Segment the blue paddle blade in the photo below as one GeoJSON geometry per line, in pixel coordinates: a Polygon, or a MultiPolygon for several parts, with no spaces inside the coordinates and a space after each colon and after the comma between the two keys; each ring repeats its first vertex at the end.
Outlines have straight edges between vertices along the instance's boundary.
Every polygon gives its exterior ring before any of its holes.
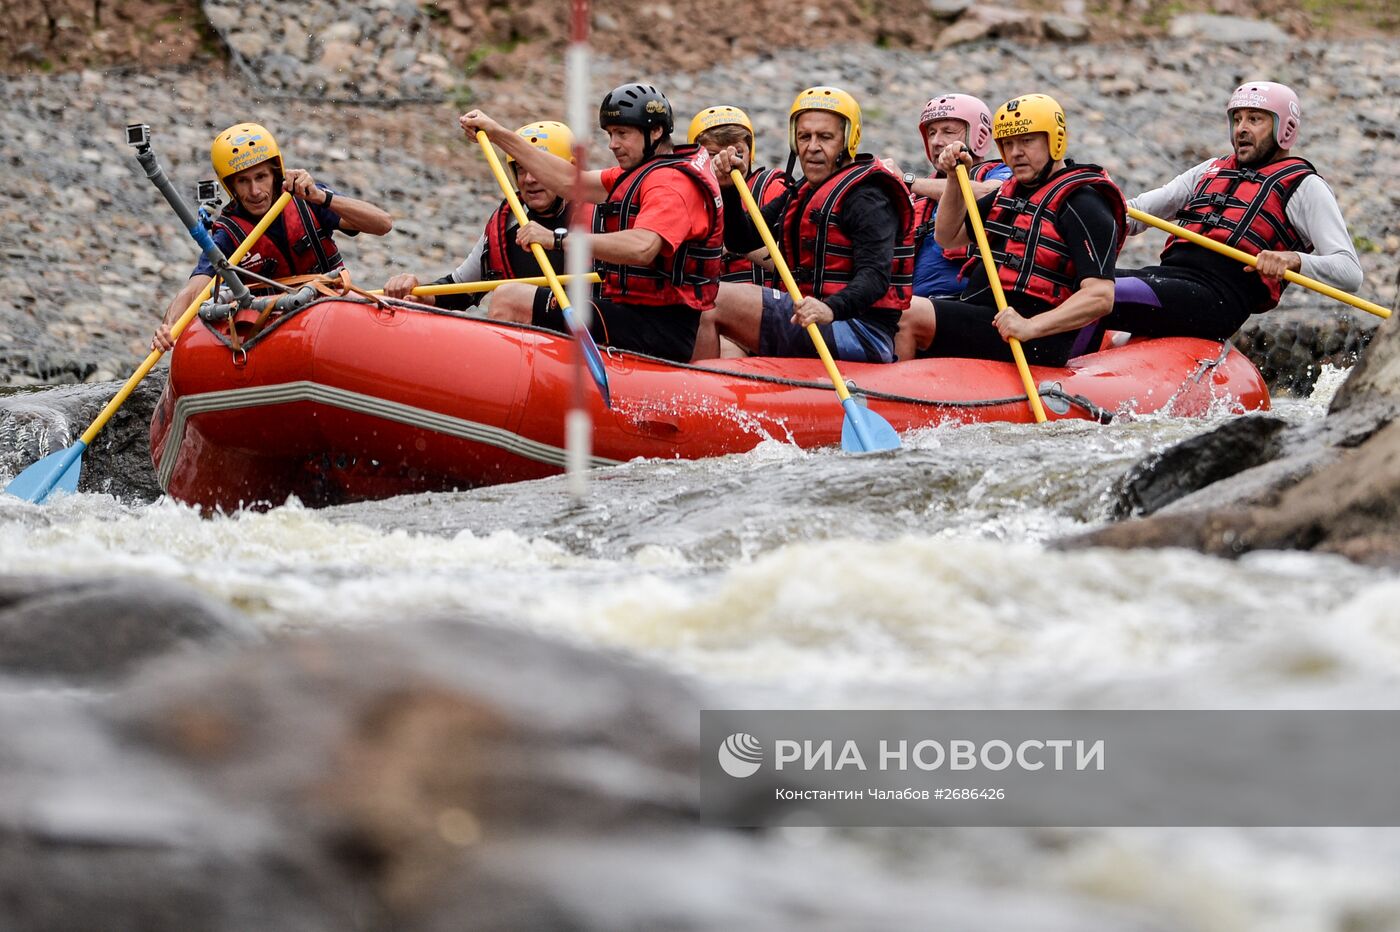
{"type": "Polygon", "coordinates": [[[878,414],[858,404],[855,399],[849,397],[841,401],[845,412],[842,428],[842,449],[851,452],[874,452],[901,448],[901,441],[891,425],[878,414]]]}
{"type": "Polygon", "coordinates": [[[80,440],[72,446],[48,455],[30,466],[13,479],[6,487],[5,492],[35,504],[44,503],[54,491],[71,494],[76,492],[81,470],[81,456],[87,444],[80,440]]]}
{"type": "Polygon", "coordinates": [[[606,408],[611,408],[610,392],[608,380],[600,350],[590,332],[581,326],[571,308],[562,308],[566,323],[582,348],[588,369],[599,390],[606,408]]]}

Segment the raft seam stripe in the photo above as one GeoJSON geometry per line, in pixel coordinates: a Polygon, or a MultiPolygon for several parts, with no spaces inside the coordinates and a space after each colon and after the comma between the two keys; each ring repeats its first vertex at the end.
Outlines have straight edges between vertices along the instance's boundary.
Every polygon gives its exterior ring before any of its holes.
{"type": "MultiPolygon", "coordinates": [[[[167,491],[175,466],[176,452],[182,443],[189,418],[199,414],[302,401],[309,401],[373,416],[498,448],[531,460],[564,468],[566,457],[565,449],[526,438],[505,429],[310,381],[298,381],[275,385],[220,390],[181,397],[176,404],[169,432],[163,445],[158,480],[163,491],[167,491]]],[[[595,467],[620,465],[622,461],[592,455],[589,463],[595,467]]]]}

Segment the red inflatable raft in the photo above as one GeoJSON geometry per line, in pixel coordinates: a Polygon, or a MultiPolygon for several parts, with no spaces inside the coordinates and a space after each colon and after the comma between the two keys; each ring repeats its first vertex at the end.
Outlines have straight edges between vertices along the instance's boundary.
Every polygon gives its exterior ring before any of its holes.
{"type": "MultiPolygon", "coordinates": [[[[181,338],[172,356],[171,375],[152,424],[151,449],[161,487],[179,501],[228,510],[284,502],[290,494],[314,506],[531,479],[559,473],[565,464],[564,414],[575,392],[572,340],[557,334],[417,307],[386,308],[356,300],[326,298],[279,319],[254,339],[233,350],[226,331],[196,321],[181,338]]],[[[681,365],[605,349],[613,407],[607,410],[590,382],[584,396],[592,411],[594,466],[607,466],[638,457],[697,458],[746,451],[769,438],[808,447],[839,444],[843,412],[818,360],[756,358],[681,365]]],[[[1175,338],[1136,342],[1081,357],[1065,368],[1033,368],[1049,418],[1104,419],[1117,413],[1163,411],[1196,417],[1223,405],[1239,411],[1267,409],[1270,397],[1257,370],[1240,352],[1209,341],[1175,338]]],[[[900,431],[950,422],[1031,420],[1021,382],[1011,364],[945,358],[887,365],[839,364],[855,393],[900,431]]]]}

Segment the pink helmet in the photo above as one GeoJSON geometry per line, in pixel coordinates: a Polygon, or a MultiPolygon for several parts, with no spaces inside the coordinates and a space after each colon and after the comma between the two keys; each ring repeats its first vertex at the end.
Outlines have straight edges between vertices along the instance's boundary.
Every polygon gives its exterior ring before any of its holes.
{"type": "Polygon", "coordinates": [[[976,97],[960,94],[948,94],[928,100],[922,112],[919,122],[920,135],[924,138],[926,154],[930,161],[934,160],[925,131],[926,124],[943,119],[955,119],[964,122],[968,127],[965,142],[974,157],[979,159],[985,156],[990,147],[992,139],[992,115],[986,104],[976,97]]]}
{"type": "Polygon", "coordinates": [[[1294,91],[1285,85],[1273,82],[1258,81],[1242,84],[1233,92],[1227,105],[1227,114],[1231,116],[1236,109],[1255,109],[1271,113],[1274,117],[1275,138],[1279,149],[1290,150],[1297,137],[1301,120],[1299,99],[1294,91]]]}

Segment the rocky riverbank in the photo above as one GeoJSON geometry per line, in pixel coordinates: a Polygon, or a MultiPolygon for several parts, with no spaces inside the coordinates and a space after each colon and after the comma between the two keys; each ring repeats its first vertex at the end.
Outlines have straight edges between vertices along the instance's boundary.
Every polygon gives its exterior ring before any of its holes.
{"type": "MultiPolygon", "coordinates": [[[[195,249],[121,142],[123,125],[149,122],[163,163],[183,191],[210,175],[206,148],[215,131],[239,119],[259,118],[277,131],[289,164],[304,167],[336,188],[376,201],[396,215],[395,231],[382,239],[361,236],[343,249],[359,282],[376,285],[398,269],[438,276],[466,249],[495,200],[495,188],[476,152],[462,143],[454,104],[402,104],[391,109],[267,98],[235,67],[213,66],[138,74],[100,71],[4,77],[0,132],[13,141],[0,182],[0,384],[20,385],[120,378],[144,356],[150,331],[195,260],[195,249]]],[[[1129,192],[1143,189],[1225,147],[1222,98],[1243,74],[1256,73],[1262,48],[1278,61],[1266,70],[1301,91],[1306,115],[1299,153],[1314,160],[1332,182],[1357,241],[1368,277],[1361,294],[1383,304],[1394,303],[1400,252],[1400,191],[1349,180],[1400,177],[1400,65],[1384,40],[1240,46],[1182,38],[1142,44],[1064,46],[992,41],[925,54],[866,46],[831,47],[819,54],[788,50],[731,59],[702,71],[644,70],[671,95],[681,124],[697,109],[724,99],[749,108],[759,131],[759,155],[770,163],[783,157],[786,111],[795,88],[823,80],[850,88],[865,104],[865,147],[916,169],[925,165],[913,125],[923,100],[937,89],[956,88],[996,100],[1030,89],[1053,91],[1070,112],[1073,155],[1103,163],[1129,192]]],[[[1307,381],[1301,373],[1320,358],[1347,360],[1374,322],[1291,288],[1284,307],[1301,309],[1307,338],[1294,350],[1299,330],[1279,315],[1249,324],[1243,342],[1262,365],[1279,370],[1278,383],[1307,381]]],[[[561,82],[525,88],[504,80],[471,85],[479,103],[508,123],[560,115],[561,82]]],[[[1151,262],[1161,238],[1147,234],[1130,244],[1121,262],[1130,266],[1151,262]]],[[[602,60],[594,72],[595,89],[636,75],[618,60],[602,60]]],[[[608,153],[595,143],[592,158],[605,163],[608,153]]]]}
{"type": "Polygon", "coordinates": [[[1118,514],[1138,516],[1065,542],[1065,546],[1184,547],[1231,559],[1258,550],[1311,550],[1342,555],[1358,562],[1400,568],[1400,547],[1394,529],[1400,514],[1400,426],[1393,422],[1400,409],[1400,323],[1390,319],[1378,327],[1376,337],[1336,394],[1324,420],[1292,427],[1269,415],[1247,416],[1146,459],[1129,472],[1119,487],[1118,514]]]}

